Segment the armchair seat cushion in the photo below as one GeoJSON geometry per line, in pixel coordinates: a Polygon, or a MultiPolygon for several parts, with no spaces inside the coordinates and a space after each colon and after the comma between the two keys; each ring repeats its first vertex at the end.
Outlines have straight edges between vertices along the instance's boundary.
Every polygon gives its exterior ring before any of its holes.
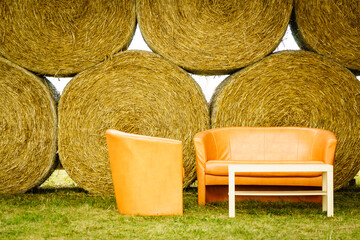
{"type": "MultiPolygon", "coordinates": [[[[221,160],[210,160],[205,163],[205,174],[208,174],[220,176],[228,176],[228,165],[231,164],[323,164],[323,161],[297,161],[293,160],[281,161],[265,161],[257,160],[259,161],[250,160],[252,161],[240,160],[231,160],[227,161],[221,160]]],[[[249,172],[247,173],[236,173],[236,176],[257,177],[315,177],[323,175],[321,172],[262,172],[249,172]]]]}

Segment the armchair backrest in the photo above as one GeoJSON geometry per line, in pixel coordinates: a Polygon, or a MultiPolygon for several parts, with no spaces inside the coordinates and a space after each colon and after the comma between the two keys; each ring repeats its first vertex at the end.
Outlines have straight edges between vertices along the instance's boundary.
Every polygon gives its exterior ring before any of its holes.
{"type": "Polygon", "coordinates": [[[122,132],[112,129],[106,130],[106,137],[113,181],[117,205],[120,213],[134,215],[134,214],[147,215],[181,215],[183,210],[182,200],[183,178],[183,164],[182,160],[183,154],[183,145],[181,141],[163,138],[132,134],[122,132]]]}

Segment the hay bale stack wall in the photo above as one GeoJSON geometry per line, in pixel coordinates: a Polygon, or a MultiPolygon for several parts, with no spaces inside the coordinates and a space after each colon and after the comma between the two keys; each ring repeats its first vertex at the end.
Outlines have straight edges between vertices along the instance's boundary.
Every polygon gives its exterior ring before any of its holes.
{"type": "Polygon", "coordinates": [[[326,0],[322,1],[312,0],[302,1],[304,0],[295,0],[294,7],[294,12],[291,26],[296,40],[300,47],[304,49],[313,51],[333,59],[339,63],[353,70],[360,71],[360,0],[326,0]]]}
{"type": "Polygon", "coordinates": [[[300,51],[286,51],[270,56],[255,64],[232,75],[219,85],[211,101],[211,128],[234,126],[293,126],[318,128],[330,130],[336,134],[338,141],[335,163],[334,185],[337,190],[352,179],[360,169],[360,100],[360,83],[349,70],[327,58],[310,52],[300,51]]]}
{"type": "Polygon", "coordinates": [[[92,193],[112,193],[113,189],[110,168],[106,145],[105,130],[111,128],[130,133],[181,140],[184,145],[183,160],[185,171],[184,188],[193,182],[196,176],[196,169],[194,149],[192,139],[197,132],[209,129],[209,118],[208,107],[204,96],[196,82],[186,72],[153,53],[142,51],[126,51],[115,56],[110,60],[104,62],[95,67],[81,73],[74,77],[65,88],[59,103],[59,155],[64,168],[78,185],[92,193]]]}
{"type": "Polygon", "coordinates": [[[135,5],[135,0],[64,0],[60,1],[54,0],[5,0],[0,2],[0,54],[15,63],[34,72],[45,75],[66,76],[73,75],[102,61],[119,51],[127,48],[133,36],[136,24],[135,5]]]}
{"type": "Polygon", "coordinates": [[[42,79],[3,58],[0,58],[0,166],[0,193],[17,193],[24,192],[32,188],[41,184],[53,171],[58,163],[55,158],[57,141],[57,121],[55,101],[54,96],[47,83],[42,79]]]}
{"type": "Polygon", "coordinates": [[[153,51],[163,56],[167,59],[191,72],[201,74],[225,74],[246,66],[259,60],[273,51],[279,44],[287,28],[292,9],[293,0],[271,0],[267,1],[257,0],[240,1],[236,0],[221,1],[205,0],[182,0],[178,1],[158,0],[137,0],[137,16],[140,28],[146,42],[153,51]]]}
{"type": "MultiPolygon", "coordinates": [[[[325,128],[335,132],[340,140],[336,160],[335,186],[339,188],[356,174],[360,167],[357,145],[358,135],[358,106],[353,97],[359,93],[358,84],[344,68],[324,58],[306,53],[280,53],[262,60],[277,47],[285,32],[293,5],[293,0],[249,1],[237,1],[185,0],[169,2],[165,0],[153,0],[38,1],[5,0],[0,3],[0,54],[37,74],[57,76],[71,76],[78,73],[65,89],[60,106],[60,158],[67,172],[80,186],[92,193],[112,193],[112,187],[104,134],[106,128],[115,128],[126,132],[178,139],[184,141],[184,165],[186,172],[184,187],[189,186],[195,179],[195,161],[192,138],[195,133],[210,127],[204,98],[198,86],[187,73],[154,54],[134,51],[122,53],[111,59],[117,52],[127,49],[134,33],[137,15],[141,32],[150,48],[168,60],[192,73],[205,74],[220,74],[231,73],[243,67],[250,66],[231,76],[218,87],[211,104],[213,127],[236,125],[245,126],[305,126],[325,128]],[[262,67],[264,67],[251,81],[247,78],[262,67]],[[242,94],[231,99],[232,93],[240,90],[242,94]],[[240,111],[228,111],[226,105],[240,111]],[[289,64],[279,58],[297,62],[289,64]],[[334,94],[334,100],[327,98],[328,94],[334,94]],[[250,105],[257,101],[262,103],[258,106],[250,105]],[[230,96],[222,96],[228,90],[230,96]],[[265,61],[270,66],[262,66],[265,61]],[[281,82],[276,78],[281,74],[281,82]]],[[[359,17],[360,7],[358,1],[325,1],[321,5],[311,1],[295,1],[292,28],[300,46],[327,56],[353,70],[359,71],[359,17]]],[[[19,188],[11,187],[3,192],[25,191],[43,181],[53,168],[53,161],[49,160],[40,167],[34,162],[34,167],[43,169],[41,176],[34,180],[24,180],[20,177],[14,177],[19,188]]],[[[27,116],[24,120],[36,125],[52,120],[51,113],[46,119],[40,116],[27,116]]],[[[17,69],[35,79],[36,84],[42,81],[11,63],[0,60],[7,69],[17,69]]],[[[46,140],[51,152],[42,159],[52,159],[53,141],[54,137],[51,133],[46,140]]],[[[39,154],[33,148],[32,157],[27,144],[23,151],[30,160],[39,154]]],[[[7,106],[4,111],[8,117],[17,116],[16,110],[7,106]]],[[[1,163],[0,168],[25,169],[23,164],[13,168],[7,163],[1,163]]],[[[8,92],[15,94],[27,90],[19,87],[8,92]]],[[[5,117],[6,127],[0,126],[1,131],[8,131],[9,121],[5,117]]],[[[1,144],[9,142],[9,138],[1,137],[1,144]]],[[[7,146],[1,153],[10,152],[7,146]]],[[[0,91],[7,91],[9,87],[3,87],[0,91]]],[[[19,129],[27,125],[20,122],[19,129]]],[[[53,131],[50,123],[47,131],[53,131]]]]}

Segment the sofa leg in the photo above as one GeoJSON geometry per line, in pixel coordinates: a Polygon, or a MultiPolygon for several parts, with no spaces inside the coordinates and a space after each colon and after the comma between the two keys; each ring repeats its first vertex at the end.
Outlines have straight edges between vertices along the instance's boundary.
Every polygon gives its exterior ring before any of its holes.
{"type": "Polygon", "coordinates": [[[206,191],[206,187],[207,186],[203,185],[198,184],[198,204],[202,206],[204,206],[206,202],[206,195],[205,197],[206,191]]]}

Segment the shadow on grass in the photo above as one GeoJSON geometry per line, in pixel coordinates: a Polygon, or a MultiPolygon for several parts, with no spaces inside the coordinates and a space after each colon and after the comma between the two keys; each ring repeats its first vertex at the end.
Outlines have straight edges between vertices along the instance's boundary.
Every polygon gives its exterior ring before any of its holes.
{"type": "MultiPolygon", "coordinates": [[[[247,201],[236,202],[236,215],[240,215],[242,214],[256,216],[266,215],[271,216],[298,216],[321,215],[326,216],[326,212],[322,212],[322,203],[306,202],[294,202],[286,201],[264,202],[252,200],[245,200],[247,201]]],[[[359,202],[360,202],[360,185],[349,186],[342,187],[342,189],[335,191],[334,196],[334,202],[335,214],[346,213],[353,215],[360,214],[359,202]]],[[[228,202],[207,203],[205,207],[208,211],[222,211],[226,213],[228,210],[228,202]]]]}
{"type": "Polygon", "coordinates": [[[36,187],[26,192],[26,193],[37,194],[57,193],[63,192],[64,194],[65,192],[67,193],[71,192],[76,193],[88,193],[87,191],[79,187],[36,187]]]}
{"type": "MultiPolygon", "coordinates": [[[[24,194],[10,196],[2,195],[0,198],[9,202],[13,197],[17,201],[24,203],[28,202],[35,205],[36,202],[43,203],[53,202],[55,206],[81,206],[84,204],[98,208],[106,209],[110,208],[116,211],[115,195],[108,196],[96,195],[91,194],[79,187],[53,187],[43,186],[31,190],[24,194]]],[[[270,202],[265,202],[249,200],[248,201],[236,202],[236,215],[247,215],[256,217],[267,216],[293,217],[298,216],[321,215],[326,216],[326,212],[322,212],[322,203],[300,202],[295,203],[290,201],[270,202]]],[[[208,203],[204,206],[199,206],[197,202],[197,187],[187,187],[183,192],[184,216],[198,215],[207,216],[228,216],[228,202],[222,202],[208,203]]],[[[360,186],[356,185],[352,186],[348,185],[339,190],[334,193],[334,208],[336,215],[355,215],[360,214],[360,210],[358,206],[360,199],[360,186]]]]}

